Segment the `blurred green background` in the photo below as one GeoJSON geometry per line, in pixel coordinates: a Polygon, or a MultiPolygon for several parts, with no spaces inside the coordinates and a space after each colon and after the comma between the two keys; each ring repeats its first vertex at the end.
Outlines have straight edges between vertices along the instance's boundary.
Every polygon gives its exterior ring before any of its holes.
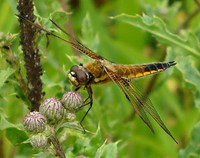
{"type": "MultiPolygon", "coordinates": [[[[95,133],[99,125],[100,129],[97,142],[90,146],[95,152],[107,138],[107,144],[115,143],[117,148],[109,151],[115,153],[114,157],[125,158],[144,158],[148,157],[153,158],[170,157],[168,158],[185,157],[199,157],[200,151],[200,127],[199,123],[200,93],[200,76],[199,72],[200,68],[200,57],[194,55],[190,52],[181,48],[176,45],[173,45],[174,41],[162,42],[157,38],[155,34],[116,19],[110,19],[109,17],[118,15],[122,13],[128,14],[133,16],[145,14],[150,17],[158,17],[165,23],[163,27],[173,33],[177,33],[185,41],[185,46],[191,47],[199,53],[199,43],[193,43],[194,39],[199,39],[200,35],[200,14],[190,18],[186,26],[179,29],[181,25],[199,6],[192,0],[152,0],[95,0],[72,0],[67,1],[68,12],[64,13],[62,1],[46,0],[41,1],[35,1],[35,15],[39,17],[39,22],[47,29],[53,31],[63,38],[68,39],[65,35],[60,33],[47,19],[51,18],[62,27],[66,29],[66,23],[70,14],[72,26],[77,39],[100,55],[114,62],[122,64],[139,64],[173,60],[177,61],[177,66],[157,75],[154,83],[151,76],[137,80],[147,92],[150,84],[153,82],[153,87],[149,94],[149,97],[166,125],[180,144],[177,144],[151,119],[156,135],[152,134],[148,128],[137,115],[133,115],[133,109],[117,86],[111,83],[93,87],[94,93],[94,106],[83,123],[86,129],[95,133]],[[192,33],[193,40],[190,36],[192,33]]],[[[46,93],[45,98],[52,97],[60,97],[65,91],[74,89],[67,78],[67,74],[71,66],[80,62],[84,64],[92,60],[83,55],[78,61],[71,47],[57,39],[50,37],[50,43],[48,48],[46,48],[47,40],[45,34],[41,34],[36,37],[41,56],[41,64],[43,68],[43,91],[46,93]]],[[[7,115],[6,119],[13,124],[20,124],[25,116],[28,112],[27,106],[23,100],[16,98],[17,92],[15,87],[16,81],[11,75],[1,87],[0,92],[0,99],[1,117],[7,115]]],[[[11,47],[13,52],[17,57],[20,63],[24,77],[27,75],[24,66],[23,55],[19,41],[19,23],[15,14],[19,13],[16,8],[18,2],[14,0],[0,0],[0,32],[7,34],[16,34],[16,39],[12,42],[11,47]]],[[[87,140],[91,140],[92,134],[83,135],[79,131],[77,135],[72,132],[68,131],[69,136],[66,142],[62,142],[68,155],[85,155],[89,157],[93,157],[87,151],[87,140]]],[[[14,146],[8,139],[8,135],[5,129],[1,127],[0,138],[0,152],[6,157],[24,157],[29,156],[34,153],[31,148],[23,145],[14,146]]],[[[0,65],[0,71],[8,70],[9,65],[5,62],[6,57],[1,52],[0,65]]],[[[77,114],[77,121],[81,119],[87,109],[87,107],[77,114]]],[[[80,91],[83,96],[87,96],[86,92],[81,89],[80,91]]],[[[4,126],[2,122],[0,126],[4,126]]]]}

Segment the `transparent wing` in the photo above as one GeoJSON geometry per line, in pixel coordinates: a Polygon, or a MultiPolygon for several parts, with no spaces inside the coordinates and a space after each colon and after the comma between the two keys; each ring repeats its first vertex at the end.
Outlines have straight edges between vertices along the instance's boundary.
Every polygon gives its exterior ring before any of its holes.
{"type": "MultiPolygon", "coordinates": [[[[91,50],[76,40],[74,39],[75,40],[77,44],[74,43],[66,40],[60,37],[45,29],[43,27],[32,22],[26,18],[20,15],[15,15],[17,16],[21,19],[36,27],[36,28],[45,32],[48,34],[53,36],[61,40],[70,45],[74,48],[90,57],[93,59],[104,59],[104,58],[95,53],[91,50]]],[[[71,36],[54,22],[51,20],[50,20],[52,23],[62,31],[72,38],[74,37],[71,36]]]]}
{"type": "Polygon", "coordinates": [[[106,67],[105,66],[105,70],[106,72],[113,81],[113,82],[117,84],[117,85],[123,92],[126,97],[130,103],[134,108],[137,113],[146,124],[151,130],[153,132],[154,132],[153,128],[145,112],[148,112],[152,117],[161,127],[173,140],[177,143],[177,142],[170,132],[164,124],[157,112],[155,108],[149,99],[144,95],[146,93],[142,93],[141,88],[137,85],[135,84],[133,80],[128,80],[119,76],[116,74],[111,70],[106,67]]]}
{"type": "Polygon", "coordinates": [[[77,45],[81,48],[83,48],[81,49],[87,52],[86,54],[85,52],[85,54],[94,59],[102,59],[104,58],[100,56],[95,53],[90,49],[77,40],[73,37],[67,32],[62,28],[55,22],[53,20],[49,19],[55,26],[68,36],[77,43],[77,45]]]}

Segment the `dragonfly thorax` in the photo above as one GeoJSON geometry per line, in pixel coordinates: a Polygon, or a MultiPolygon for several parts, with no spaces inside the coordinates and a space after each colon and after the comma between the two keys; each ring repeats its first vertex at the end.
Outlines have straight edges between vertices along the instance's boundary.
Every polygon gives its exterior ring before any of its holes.
{"type": "Polygon", "coordinates": [[[68,72],[68,77],[70,81],[73,85],[77,87],[81,87],[82,85],[86,85],[89,80],[89,73],[87,71],[82,65],[80,66],[74,65],[76,66],[74,66],[71,68],[69,74],[68,72]]]}

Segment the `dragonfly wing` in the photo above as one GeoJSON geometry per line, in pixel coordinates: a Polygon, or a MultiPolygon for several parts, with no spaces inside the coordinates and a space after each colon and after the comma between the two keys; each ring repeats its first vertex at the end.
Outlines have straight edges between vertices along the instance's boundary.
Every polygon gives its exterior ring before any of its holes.
{"type": "Polygon", "coordinates": [[[51,22],[59,29],[73,40],[76,42],[75,46],[73,46],[77,48],[75,49],[77,49],[81,52],[85,54],[94,59],[102,59],[104,58],[99,55],[95,53],[90,49],[77,40],[62,28],[55,22],[54,21],[50,19],[51,22]]]}
{"type": "Polygon", "coordinates": [[[140,117],[146,124],[151,130],[154,134],[154,132],[153,128],[147,116],[145,111],[144,110],[143,106],[141,106],[142,102],[137,98],[136,98],[134,94],[135,92],[130,91],[129,88],[130,90],[129,84],[126,80],[117,75],[111,70],[106,67],[105,66],[105,70],[108,75],[113,81],[122,91],[126,97],[137,113],[140,117]]]}
{"type": "MultiPolygon", "coordinates": [[[[20,15],[15,15],[17,16],[21,19],[29,23],[34,26],[38,29],[43,31],[50,35],[51,35],[57,38],[70,45],[74,48],[81,52],[81,53],[85,54],[93,59],[97,59],[100,60],[105,59],[99,55],[95,53],[91,50],[76,40],[74,39],[76,42],[76,43],[71,42],[64,39],[49,31],[43,28],[43,27],[32,22],[26,18],[20,15]]],[[[50,20],[55,26],[68,35],[72,38],[72,36],[71,36],[59,26],[57,24],[51,20],[50,20]]]]}
{"type": "Polygon", "coordinates": [[[129,83],[130,86],[132,91],[135,91],[135,93],[134,93],[139,100],[141,100],[141,106],[143,106],[143,107],[152,117],[160,126],[170,137],[172,137],[173,140],[177,143],[176,139],[175,139],[171,133],[165,125],[164,123],[157,112],[151,101],[146,95],[143,91],[142,87],[140,87],[140,85],[136,84],[138,83],[133,80],[130,80],[129,83]]]}
{"type": "Polygon", "coordinates": [[[154,132],[153,128],[145,112],[148,112],[152,117],[160,126],[173,140],[177,143],[177,142],[171,133],[165,125],[161,119],[152,103],[148,97],[146,97],[145,92],[144,94],[142,90],[133,80],[129,80],[125,78],[123,78],[116,74],[111,70],[106,67],[105,66],[105,70],[106,72],[113,81],[113,82],[117,84],[118,86],[123,92],[131,104],[134,108],[137,113],[152,131],[153,132],[154,132]]]}

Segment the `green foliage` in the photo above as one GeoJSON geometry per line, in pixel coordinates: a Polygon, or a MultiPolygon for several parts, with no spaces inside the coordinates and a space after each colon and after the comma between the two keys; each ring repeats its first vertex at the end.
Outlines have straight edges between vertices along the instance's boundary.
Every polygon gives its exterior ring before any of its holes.
{"type": "Polygon", "coordinates": [[[184,149],[180,151],[180,158],[199,158],[200,154],[200,146],[199,148],[200,137],[199,132],[200,134],[200,123],[198,123],[194,128],[191,134],[191,140],[187,147],[184,149]]]}
{"type": "MultiPolygon", "coordinates": [[[[185,26],[177,30],[185,19],[194,11],[197,6],[194,1],[188,0],[183,1],[143,0],[134,1],[130,0],[125,2],[120,0],[110,1],[101,1],[83,0],[74,6],[68,7],[71,8],[66,14],[63,10],[60,1],[55,1],[46,0],[42,1],[35,1],[35,15],[39,18],[35,21],[40,23],[43,27],[66,39],[70,39],[66,35],[57,29],[49,20],[49,18],[53,20],[68,32],[65,24],[70,14],[73,29],[77,39],[86,46],[100,55],[114,62],[124,64],[136,64],[158,62],[166,55],[164,62],[176,60],[177,64],[174,68],[168,69],[157,77],[149,96],[165,124],[178,141],[178,145],[158,126],[151,120],[153,126],[156,134],[152,134],[139,117],[133,114],[133,110],[126,99],[120,91],[114,84],[98,85],[93,87],[94,92],[94,106],[84,121],[83,125],[88,133],[82,135],[82,129],[78,123],[66,123],[58,133],[67,157],[74,157],[82,155],[89,157],[104,158],[126,157],[153,158],[167,157],[174,158],[199,157],[199,131],[200,127],[199,122],[200,117],[199,113],[200,101],[200,46],[199,42],[200,34],[199,28],[200,24],[200,14],[193,17],[185,26]]],[[[0,0],[0,30],[4,33],[0,33],[0,104],[1,108],[0,115],[0,125],[1,133],[0,137],[3,142],[4,150],[0,150],[4,152],[5,157],[10,157],[10,152],[15,151],[14,157],[50,157],[49,152],[41,152],[32,149],[28,144],[20,144],[29,138],[23,130],[21,123],[28,111],[29,102],[15,76],[18,69],[5,62],[8,57],[4,54],[6,46],[10,46],[10,50],[16,56],[22,72],[23,77],[26,82],[26,72],[22,55],[21,45],[19,47],[19,25],[16,15],[16,1],[10,0],[0,0]]],[[[78,65],[80,61],[85,65],[90,59],[82,54],[80,58],[74,56],[73,49],[65,43],[53,37],[49,36],[50,45],[46,48],[47,40],[45,32],[39,32],[36,36],[36,43],[39,48],[41,56],[43,91],[46,93],[45,98],[52,97],[56,97],[60,98],[65,91],[75,89],[68,80],[67,75],[72,65],[78,65]]],[[[152,76],[139,80],[140,84],[145,88],[151,83],[152,76]]],[[[86,107],[77,114],[77,122],[81,120],[88,107],[86,107]]],[[[82,89],[80,89],[81,94],[86,98],[88,94],[82,89]]]]}
{"type": "Polygon", "coordinates": [[[9,141],[14,145],[18,145],[18,144],[23,142],[24,141],[28,139],[28,137],[24,131],[22,130],[20,130],[14,127],[9,127],[11,128],[7,128],[6,131],[6,135],[9,141]]]}
{"type": "Polygon", "coordinates": [[[184,40],[183,37],[180,37],[168,31],[165,23],[159,18],[155,16],[153,17],[145,15],[144,14],[142,18],[140,15],[135,16],[125,15],[127,14],[122,14],[113,18],[129,24],[139,28],[150,33],[156,37],[158,38],[159,42],[163,43],[164,44],[173,46],[177,46],[184,49],[189,53],[192,55],[199,57],[200,55],[200,50],[199,43],[198,39],[192,34],[190,32],[186,40],[184,40]]]}
{"type": "MultiPolygon", "coordinates": [[[[194,85],[195,89],[197,90],[197,94],[200,93],[200,74],[198,70],[194,65],[194,63],[191,57],[190,56],[186,56],[184,57],[180,57],[177,62],[180,63],[177,66],[182,73],[185,80],[187,82],[192,83],[190,84],[194,85]]],[[[197,107],[200,108],[200,104],[196,104],[197,107]]],[[[199,96],[197,96],[196,99],[199,99],[199,96]]],[[[194,92],[195,92],[194,88],[193,91],[194,92]]],[[[196,103],[198,103],[197,101],[196,103]]]]}
{"type": "Polygon", "coordinates": [[[1,77],[0,84],[0,89],[2,87],[4,83],[8,78],[8,77],[14,73],[14,70],[9,68],[5,69],[7,70],[2,70],[0,73],[0,79],[1,77]]]}
{"type": "Polygon", "coordinates": [[[17,126],[13,124],[8,121],[7,120],[5,115],[3,111],[1,111],[0,120],[0,126],[1,130],[5,130],[7,139],[14,145],[19,145],[19,143],[21,143],[28,139],[28,137],[26,133],[27,132],[23,132],[25,131],[18,128],[20,127],[17,127],[17,126]]]}

